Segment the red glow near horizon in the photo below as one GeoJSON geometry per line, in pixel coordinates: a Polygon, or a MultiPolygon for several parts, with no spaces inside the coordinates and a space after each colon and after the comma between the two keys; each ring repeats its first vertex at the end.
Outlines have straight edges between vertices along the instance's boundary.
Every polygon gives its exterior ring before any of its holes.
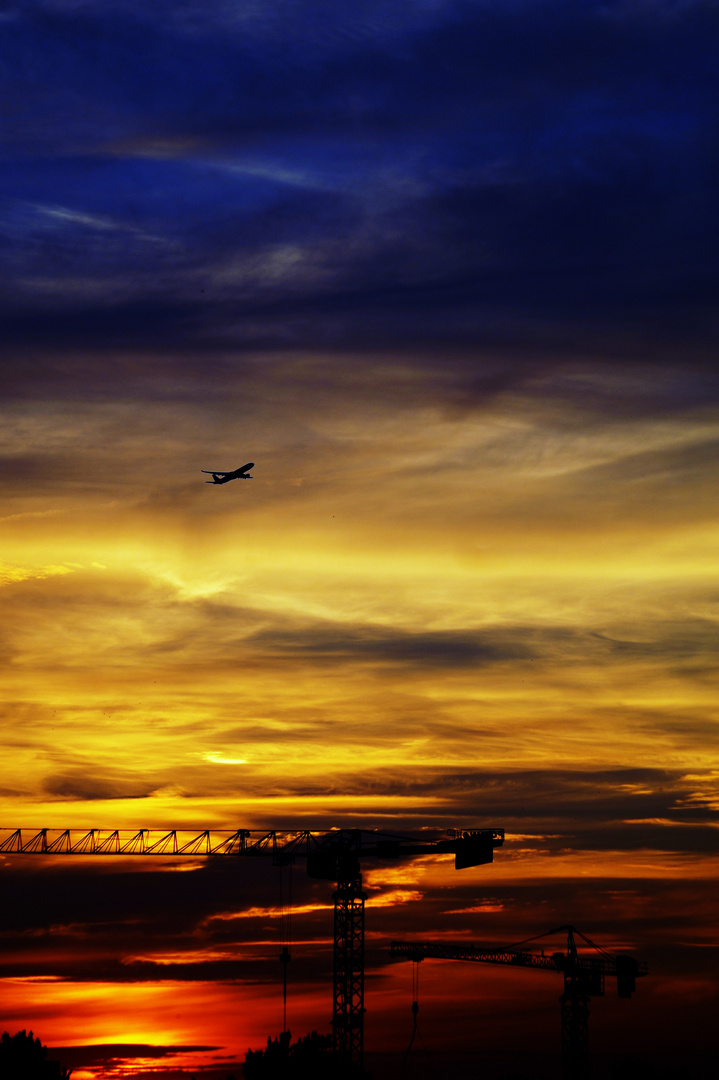
{"type": "MultiPolygon", "coordinates": [[[[205,982],[167,982],[119,984],[78,983],[43,979],[5,979],[6,1004],[3,1010],[3,1023],[9,1030],[33,1030],[47,1046],[116,1046],[119,1058],[123,1046],[178,1047],[177,1056],[123,1058],[110,1069],[86,1069],[87,1076],[129,1076],[136,1072],[176,1068],[209,1069],[243,1061],[247,1048],[262,1048],[269,1034],[277,1035],[282,1027],[282,1005],[280,984],[247,986],[205,982]],[[208,1047],[204,1050],[181,1051],[181,1047],[208,1047]]],[[[332,1002],[326,990],[303,986],[291,999],[289,1021],[299,1034],[318,1027],[328,1028],[332,1002]]]]}

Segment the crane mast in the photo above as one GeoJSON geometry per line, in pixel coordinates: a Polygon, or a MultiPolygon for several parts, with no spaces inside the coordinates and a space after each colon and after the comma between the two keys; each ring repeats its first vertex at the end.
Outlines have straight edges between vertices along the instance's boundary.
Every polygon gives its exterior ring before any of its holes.
{"type": "MultiPolygon", "coordinates": [[[[296,831],[238,829],[233,832],[141,829],[135,832],[114,829],[17,829],[0,829],[0,854],[45,857],[145,857],[270,858],[279,867],[304,857],[309,877],[335,882],[333,953],[333,1044],[335,1052],[350,1068],[362,1069],[364,1042],[364,964],[365,902],[360,861],[366,858],[381,860],[401,860],[427,855],[454,854],[455,870],[492,863],[494,849],[504,843],[504,829],[455,829],[440,833],[428,832],[418,837],[364,830],[296,831]]],[[[283,950],[284,973],[289,955],[283,950]]]]}
{"type": "Polygon", "coordinates": [[[548,955],[521,948],[493,949],[481,945],[423,941],[391,941],[391,956],[419,962],[426,958],[434,958],[494,964],[558,972],[564,976],[564,989],[560,998],[562,1031],[562,1063],[565,1076],[575,1078],[585,1075],[588,1059],[588,1033],[589,997],[604,995],[605,977],[616,977],[618,996],[628,998],[635,991],[636,978],[647,975],[647,965],[627,955],[612,956],[600,949],[597,956],[579,955],[575,938],[576,933],[593,948],[598,949],[574,927],[566,925],[539,936],[546,937],[561,932],[567,932],[567,950],[548,955]]]}

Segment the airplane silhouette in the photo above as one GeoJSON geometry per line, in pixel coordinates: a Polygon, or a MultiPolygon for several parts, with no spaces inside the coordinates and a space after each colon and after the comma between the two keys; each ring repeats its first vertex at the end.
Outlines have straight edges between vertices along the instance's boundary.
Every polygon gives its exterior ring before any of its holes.
{"type": "Polygon", "coordinates": [[[200,470],[204,473],[212,475],[212,480],[205,482],[209,484],[223,484],[235,479],[251,479],[248,470],[254,467],[254,463],[250,462],[233,471],[209,470],[200,470]]]}

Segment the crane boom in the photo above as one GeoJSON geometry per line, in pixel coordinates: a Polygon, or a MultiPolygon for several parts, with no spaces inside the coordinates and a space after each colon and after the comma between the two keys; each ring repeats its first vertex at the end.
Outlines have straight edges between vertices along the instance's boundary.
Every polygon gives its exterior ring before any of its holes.
{"type": "Polygon", "coordinates": [[[538,954],[525,950],[520,952],[492,950],[481,946],[434,942],[415,942],[391,941],[391,955],[415,961],[431,958],[468,961],[540,968],[546,970],[558,970],[553,957],[538,954]]]}
{"type": "MultiPolygon", "coordinates": [[[[576,954],[556,952],[550,955],[541,954],[527,950],[497,950],[471,944],[432,942],[413,942],[391,941],[391,955],[417,961],[427,958],[435,958],[516,966],[583,976],[587,994],[593,995],[603,994],[605,976],[617,977],[619,996],[630,996],[625,992],[629,987],[630,979],[647,975],[647,965],[628,956],[621,955],[614,957],[600,956],[592,957],[580,956],[576,954]]],[[[629,993],[635,988],[632,984],[629,993]]]]}
{"type": "Polygon", "coordinates": [[[492,861],[493,848],[503,844],[504,829],[472,829],[450,830],[442,834],[429,834],[420,838],[367,830],[291,831],[238,829],[233,832],[141,829],[135,832],[116,829],[0,829],[0,853],[32,855],[163,856],[268,856],[281,865],[302,856],[308,859],[308,874],[334,880],[337,856],[362,858],[400,859],[432,854],[455,854],[455,868],[460,869],[492,861]]]}

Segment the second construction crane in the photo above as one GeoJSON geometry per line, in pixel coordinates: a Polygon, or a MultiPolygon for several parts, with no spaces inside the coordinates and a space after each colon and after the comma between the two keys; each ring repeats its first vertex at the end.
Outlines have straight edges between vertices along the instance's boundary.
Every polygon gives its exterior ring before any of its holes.
{"type": "MultiPolygon", "coordinates": [[[[426,958],[434,958],[514,966],[561,973],[564,977],[564,991],[560,998],[562,1029],[562,1055],[563,1071],[567,1077],[578,1077],[584,1075],[588,1059],[588,1003],[590,997],[603,995],[607,976],[616,978],[618,996],[628,998],[635,991],[636,978],[647,975],[647,964],[625,954],[614,956],[601,949],[571,925],[565,925],[504,949],[495,949],[473,944],[459,944],[425,941],[392,941],[391,955],[418,962],[426,958]],[[567,952],[555,952],[549,955],[520,947],[561,932],[567,933],[567,952]],[[579,954],[575,934],[594,951],[591,955],[579,954]]],[[[412,1007],[416,1017],[416,1001],[412,1007]]]]}

